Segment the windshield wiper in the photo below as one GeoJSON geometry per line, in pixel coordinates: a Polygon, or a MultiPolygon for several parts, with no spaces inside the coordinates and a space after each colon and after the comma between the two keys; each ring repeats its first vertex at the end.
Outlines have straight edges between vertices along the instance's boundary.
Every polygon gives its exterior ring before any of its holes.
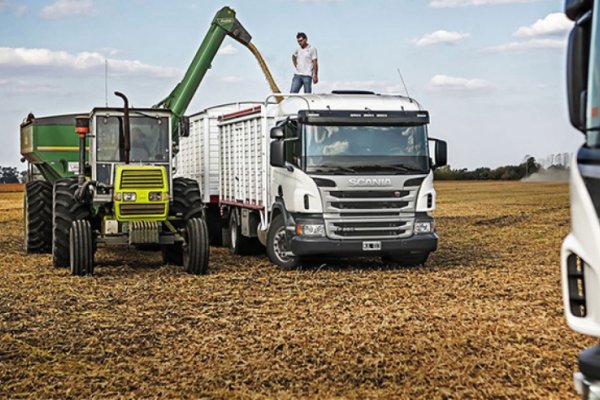
{"type": "Polygon", "coordinates": [[[404,172],[423,172],[422,168],[418,168],[404,164],[372,164],[374,165],[355,166],[354,168],[360,169],[383,170],[387,170],[391,169],[404,172]]]}

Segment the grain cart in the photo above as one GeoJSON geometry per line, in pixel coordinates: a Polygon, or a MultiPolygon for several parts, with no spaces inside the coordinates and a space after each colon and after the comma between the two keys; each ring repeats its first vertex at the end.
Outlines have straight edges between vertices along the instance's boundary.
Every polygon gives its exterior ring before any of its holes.
{"type": "MultiPolygon", "coordinates": [[[[21,126],[21,151],[24,157],[43,177],[43,181],[27,183],[25,198],[25,240],[28,251],[46,251],[51,247],[54,266],[70,266],[73,275],[93,274],[93,255],[97,245],[161,245],[164,262],[184,265],[189,273],[198,274],[206,272],[208,260],[208,237],[198,182],[184,178],[172,179],[173,158],[178,150],[179,137],[187,135],[188,125],[184,113],[226,35],[249,47],[263,67],[264,62],[250,41],[251,37],[238,21],[232,9],[225,7],[216,14],[209,30],[184,77],[167,98],[151,108],[130,108],[124,94],[116,92],[123,100],[123,108],[94,108],[91,113],[75,118],[71,115],[35,119],[31,114],[21,126]]],[[[274,83],[266,70],[273,88],[274,83]]]]}
{"type": "MultiPolygon", "coordinates": [[[[600,2],[589,0],[567,0],[565,6],[566,15],[576,23],[569,37],[567,68],[567,86],[570,120],[573,126],[585,135],[585,142],[574,158],[571,167],[570,183],[572,231],[564,241],[561,254],[561,273],[565,314],[569,326],[577,332],[600,338],[600,123],[600,19],[600,2]]],[[[579,372],[575,374],[575,382],[577,390],[585,399],[600,399],[600,346],[594,346],[580,353],[579,358],[579,372]]]]}
{"type": "Polygon", "coordinates": [[[281,95],[286,98],[278,104],[271,95],[263,104],[219,117],[220,140],[219,145],[219,200],[226,242],[234,254],[241,254],[255,250],[258,241],[264,245],[271,262],[284,268],[291,268],[300,264],[305,257],[319,255],[354,256],[381,256],[385,261],[409,265],[423,264],[438,245],[433,218],[427,214],[435,209],[435,191],[433,187],[433,169],[446,164],[446,142],[428,138],[427,129],[429,115],[414,98],[355,91],[335,91],[331,94],[281,95]],[[435,143],[435,165],[430,158],[429,140],[435,143]]]}

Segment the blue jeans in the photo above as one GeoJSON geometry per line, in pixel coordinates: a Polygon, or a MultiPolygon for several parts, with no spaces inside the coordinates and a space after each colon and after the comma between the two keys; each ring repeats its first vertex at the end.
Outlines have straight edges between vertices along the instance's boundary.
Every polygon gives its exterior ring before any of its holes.
{"type": "Polygon", "coordinates": [[[303,75],[294,74],[290,91],[292,93],[298,93],[303,85],[304,87],[304,93],[312,93],[312,77],[303,75]]]}

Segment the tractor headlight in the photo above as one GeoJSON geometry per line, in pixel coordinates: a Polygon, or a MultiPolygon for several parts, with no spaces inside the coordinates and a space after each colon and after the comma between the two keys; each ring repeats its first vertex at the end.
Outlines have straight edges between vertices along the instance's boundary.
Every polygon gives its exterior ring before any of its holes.
{"type": "Polygon", "coordinates": [[[136,197],[136,193],[132,192],[124,192],[123,195],[123,201],[136,201],[137,195],[136,197]]]}
{"type": "Polygon", "coordinates": [[[299,235],[316,237],[320,237],[325,236],[325,232],[324,225],[320,224],[307,224],[303,225],[296,225],[296,233],[299,235]]]}
{"type": "Polygon", "coordinates": [[[148,199],[151,201],[162,201],[163,199],[163,193],[161,192],[150,192],[148,195],[148,199]]]}
{"type": "Polygon", "coordinates": [[[419,234],[430,233],[432,232],[432,226],[431,222],[416,222],[414,226],[414,230],[415,234],[419,234]]]}

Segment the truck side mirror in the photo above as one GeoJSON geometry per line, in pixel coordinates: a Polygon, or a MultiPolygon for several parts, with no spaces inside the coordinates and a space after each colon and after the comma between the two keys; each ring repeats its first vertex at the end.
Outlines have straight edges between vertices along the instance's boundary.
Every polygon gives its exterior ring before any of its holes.
{"type": "Polygon", "coordinates": [[[285,167],[285,155],[284,150],[285,142],[282,140],[275,140],[270,143],[270,165],[276,167],[285,167]]]}
{"type": "Polygon", "coordinates": [[[180,137],[189,137],[190,133],[190,121],[189,117],[185,116],[183,116],[179,121],[178,128],[180,137]]]}
{"type": "Polygon", "coordinates": [[[284,132],[283,127],[279,126],[274,126],[276,127],[271,128],[270,133],[270,138],[273,139],[283,139],[284,137],[284,132]]]}
{"type": "Polygon", "coordinates": [[[447,164],[447,142],[442,140],[431,138],[433,139],[429,139],[435,143],[435,151],[434,149],[435,157],[435,164],[431,168],[434,169],[448,165],[447,164]]]}
{"type": "Polygon", "coordinates": [[[584,133],[586,126],[586,93],[588,77],[588,72],[590,37],[590,30],[591,12],[577,21],[570,34],[567,52],[567,92],[570,121],[573,126],[584,133]]]}

